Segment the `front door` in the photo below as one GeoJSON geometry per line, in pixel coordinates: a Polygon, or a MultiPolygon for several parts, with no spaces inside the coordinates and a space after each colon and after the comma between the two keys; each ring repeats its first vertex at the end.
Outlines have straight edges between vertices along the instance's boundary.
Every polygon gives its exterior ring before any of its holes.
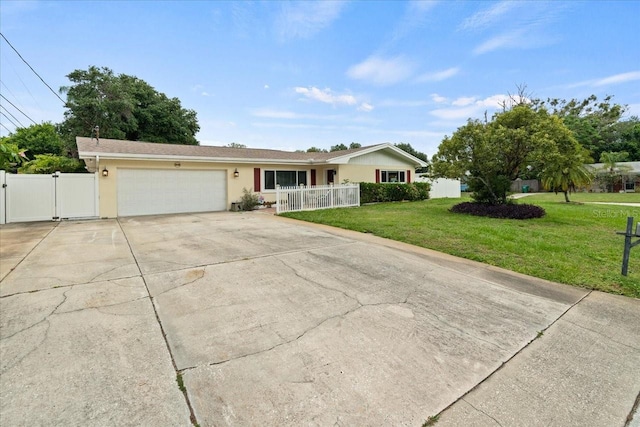
{"type": "Polygon", "coordinates": [[[335,171],[336,170],[327,170],[327,184],[332,184],[334,183],[335,171]]]}

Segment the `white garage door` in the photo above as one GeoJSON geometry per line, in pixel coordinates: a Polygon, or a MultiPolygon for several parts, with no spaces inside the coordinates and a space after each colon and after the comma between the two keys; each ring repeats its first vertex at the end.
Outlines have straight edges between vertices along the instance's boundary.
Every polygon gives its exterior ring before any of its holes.
{"type": "Polygon", "coordinates": [[[222,171],[146,169],[119,169],[117,185],[118,215],[125,216],[195,212],[218,211],[226,210],[226,172],[222,171]]]}

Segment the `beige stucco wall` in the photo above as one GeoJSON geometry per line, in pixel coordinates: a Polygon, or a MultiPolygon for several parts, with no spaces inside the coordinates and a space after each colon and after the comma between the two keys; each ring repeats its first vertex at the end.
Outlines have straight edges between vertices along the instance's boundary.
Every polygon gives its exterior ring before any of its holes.
{"type": "Polygon", "coordinates": [[[347,180],[354,183],[359,182],[375,182],[375,169],[386,170],[397,170],[402,171],[411,170],[411,180],[413,183],[415,176],[413,164],[397,165],[383,165],[385,164],[372,165],[346,164],[344,165],[338,165],[335,183],[338,184],[347,180]]]}
{"type": "MultiPolygon", "coordinates": [[[[99,215],[104,218],[110,218],[117,217],[118,210],[117,201],[118,169],[172,169],[195,170],[225,170],[227,177],[227,207],[231,208],[231,203],[239,200],[243,193],[243,189],[253,189],[254,183],[254,168],[258,166],[261,170],[261,180],[265,169],[270,170],[276,169],[287,170],[306,170],[308,174],[308,182],[310,182],[310,169],[317,169],[317,184],[323,184],[321,172],[318,167],[305,167],[282,164],[241,164],[202,162],[135,160],[120,160],[100,159],[99,164],[99,215]],[[109,172],[108,177],[102,176],[102,171],[106,168],[109,172]],[[239,177],[233,177],[236,167],[239,173],[239,177]],[[176,167],[177,162],[180,166],[176,167]]],[[[266,201],[275,201],[275,191],[261,191],[255,191],[261,193],[266,201]]]]}
{"type": "Polygon", "coordinates": [[[226,172],[227,178],[227,208],[231,208],[231,203],[239,200],[245,187],[261,194],[266,202],[275,201],[275,190],[254,189],[254,168],[258,166],[261,170],[261,183],[264,177],[264,170],[307,170],[307,182],[311,183],[310,170],[316,169],[316,185],[327,185],[327,170],[335,170],[334,184],[339,184],[347,180],[351,182],[375,182],[375,169],[388,170],[413,170],[413,164],[403,164],[395,157],[377,155],[368,159],[380,163],[367,165],[360,160],[352,164],[318,165],[264,164],[250,164],[180,161],[128,160],[112,160],[103,158],[99,160],[99,196],[100,216],[106,218],[116,217],[118,212],[117,197],[118,169],[164,169],[205,170],[222,170],[226,172]],[[105,167],[109,172],[108,177],[102,176],[102,171],[105,167]],[[234,172],[237,167],[239,177],[234,177],[234,172]]]}

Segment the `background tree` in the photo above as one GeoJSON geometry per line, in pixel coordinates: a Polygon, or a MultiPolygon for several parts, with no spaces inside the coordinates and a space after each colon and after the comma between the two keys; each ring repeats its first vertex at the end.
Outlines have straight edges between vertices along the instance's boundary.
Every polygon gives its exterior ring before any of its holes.
{"type": "Polygon", "coordinates": [[[330,152],[346,150],[349,148],[346,145],[341,143],[330,147],[330,152]]]}
{"type": "Polygon", "coordinates": [[[66,154],[63,141],[56,128],[51,122],[32,125],[26,128],[17,128],[16,131],[3,139],[10,143],[18,146],[25,150],[27,157],[31,160],[35,158],[35,155],[42,154],[62,155],[66,154]]]}
{"type": "Polygon", "coordinates": [[[351,142],[349,146],[349,149],[355,149],[360,148],[363,146],[359,143],[355,142],[351,142]]]}
{"type": "Polygon", "coordinates": [[[628,152],[603,152],[600,156],[600,161],[604,165],[595,171],[597,180],[602,188],[613,193],[615,184],[623,182],[626,175],[633,169],[626,165],[619,165],[618,163],[627,161],[629,157],[628,152]]]}
{"type": "MultiPolygon", "coordinates": [[[[409,143],[396,143],[395,146],[419,159],[424,161],[429,165],[429,160],[428,156],[424,153],[414,149],[409,143]]],[[[428,166],[426,167],[420,167],[415,169],[415,173],[428,173],[428,166]]]]}
{"type": "Polygon", "coordinates": [[[623,131],[630,129],[638,122],[637,118],[631,118],[628,124],[621,120],[628,106],[613,103],[613,96],[606,96],[601,102],[594,94],[583,100],[574,99],[568,100],[553,98],[545,100],[533,100],[534,107],[540,107],[548,109],[550,113],[563,119],[565,125],[573,132],[576,139],[581,145],[589,150],[593,159],[598,159],[603,151],[633,151],[635,160],[636,153],[640,156],[640,152],[636,152],[636,147],[640,151],[640,147],[632,142],[627,148],[626,139],[634,136],[623,131]]]}
{"type": "Polygon", "coordinates": [[[232,142],[232,143],[227,144],[227,147],[234,148],[246,148],[248,147],[244,144],[232,142]]]}
{"type": "Polygon", "coordinates": [[[15,172],[18,166],[26,160],[25,150],[10,142],[8,137],[4,137],[0,139],[0,170],[3,170],[7,172],[15,172]]]}
{"type": "Polygon", "coordinates": [[[25,163],[18,169],[19,173],[32,174],[44,174],[53,173],[57,171],[65,173],[80,173],[87,172],[85,168],[84,162],[77,159],[64,156],[45,154],[37,154],[34,159],[25,163]]]}
{"type": "Polygon", "coordinates": [[[628,157],[626,161],[640,161],[640,120],[637,116],[633,116],[627,120],[617,122],[613,126],[613,131],[614,139],[612,143],[603,148],[603,152],[608,151],[628,152],[628,157]]]}
{"type": "Polygon", "coordinates": [[[306,150],[306,152],[313,152],[326,153],[329,152],[325,149],[318,148],[314,146],[313,146],[306,150]]]}
{"type": "Polygon", "coordinates": [[[166,143],[198,145],[195,134],[200,130],[195,111],[182,108],[178,98],[169,98],[163,93],[158,92],[144,81],[136,77],[122,74],[116,76],[111,69],[92,66],[87,70],[76,70],[66,76],[73,84],[60,89],[61,93],[66,93],[67,97],[65,118],[59,129],[70,149],[75,153],[75,136],[91,136],[95,126],[99,127],[100,137],[166,143]]]}

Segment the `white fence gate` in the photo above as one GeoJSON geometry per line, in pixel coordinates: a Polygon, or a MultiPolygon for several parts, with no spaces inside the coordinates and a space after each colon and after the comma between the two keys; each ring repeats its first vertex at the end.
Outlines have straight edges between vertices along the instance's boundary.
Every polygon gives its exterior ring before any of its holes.
{"type": "Polygon", "coordinates": [[[360,205],[360,191],[359,184],[345,184],[341,185],[335,185],[288,187],[277,187],[276,196],[276,210],[278,214],[283,212],[313,210],[343,207],[351,207],[360,205]]]}
{"type": "Polygon", "coordinates": [[[99,212],[98,199],[98,174],[64,174],[57,172],[53,174],[40,175],[36,174],[8,174],[0,170],[0,224],[18,222],[22,222],[65,219],[72,218],[88,218],[97,217],[99,212]]]}

